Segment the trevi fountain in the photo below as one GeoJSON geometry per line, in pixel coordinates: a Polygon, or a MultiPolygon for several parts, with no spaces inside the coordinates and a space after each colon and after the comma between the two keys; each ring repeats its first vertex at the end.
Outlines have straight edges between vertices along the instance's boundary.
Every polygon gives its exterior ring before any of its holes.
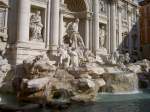
{"type": "Polygon", "coordinates": [[[149,112],[150,94],[149,88],[150,86],[150,61],[141,57],[140,52],[139,26],[138,21],[139,14],[138,5],[132,0],[0,0],[0,23],[1,27],[0,32],[0,112],[149,112]]]}

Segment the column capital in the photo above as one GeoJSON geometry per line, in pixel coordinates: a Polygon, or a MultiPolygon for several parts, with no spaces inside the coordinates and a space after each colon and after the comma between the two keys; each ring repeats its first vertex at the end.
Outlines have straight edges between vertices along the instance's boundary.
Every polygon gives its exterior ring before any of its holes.
{"type": "Polygon", "coordinates": [[[86,19],[91,20],[92,18],[93,13],[88,11],[87,13],[86,11],[86,19]]]}

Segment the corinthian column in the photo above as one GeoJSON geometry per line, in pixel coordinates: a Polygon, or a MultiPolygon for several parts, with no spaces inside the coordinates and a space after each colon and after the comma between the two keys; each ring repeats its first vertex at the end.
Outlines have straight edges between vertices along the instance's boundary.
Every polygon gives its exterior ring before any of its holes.
{"type": "Polygon", "coordinates": [[[112,44],[111,49],[112,47],[111,51],[112,52],[113,52],[117,49],[116,46],[117,48],[116,43],[116,1],[114,1],[116,0],[112,1],[111,12],[111,24],[112,22],[111,27],[111,35],[112,33],[111,41],[112,43],[111,46],[112,44]]]}
{"type": "Polygon", "coordinates": [[[18,21],[18,32],[17,36],[18,38],[18,42],[25,42],[29,41],[29,31],[30,17],[30,0],[19,0],[19,7],[18,12],[19,10],[18,14],[18,18],[19,16],[18,21]]]}
{"type": "Polygon", "coordinates": [[[93,0],[93,4],[94,8],[93,10],[94,14],[93,19],[93,46],[94,48],[93,49],[95,53],[96,53],[96,52],[99,48],[99,0],[93,0]]]}
{"type": "Polygon", "coordinates": [[[90,32],[89,28],[89,24],[90,26],[89,19],[90,19],[87,15],[85,22],[85,44],[86,48],[89,48],[89,38],[90,36],[89,35],[89,30],[90,32]]]}
{"type": "Polygon", "coordinates": [[[59,37],[59,0],[52,0],[51,3],[51,11],[52,9],[51,14],[51,32],[50,45],[50,49],[52,52],[57,50],[59,37]]]}
{"type": "Polygon", "coordinates": [[[60,27],[59,32],[60,32],[59,35],[59,44],[62,45],[63,43],[63,37],[64,31],[64,27],[63,14],[63,10],[62,6],[64,5],[64,0],[60,0],[62,1],[59,3],[61,3],[60,16],[60,22],[59,25],[60,25],[59,29],[60,27]]]}
{"type": "Polygon", "coordinates": [[[51,10],[51,0],[48,0],[48,4],[47,15],[47,41],[46,39],[47,43],[46,41],[46,47],[49,48],[50,40],[50,33],[51,27],[50,29],[51,24],[50,20],[51,21],[50,15],[51,13],[50,14],[51,10]]]}
{"type": "Polygon", "coordinates": [[[121,3],[118,4],[118,8],[119,22],[119,45],[122,49],[121,43],[122,45],[123,40],[122,35],[122,15],[121,11],[122,13],[122,8],[123,8],[121,3]]]}

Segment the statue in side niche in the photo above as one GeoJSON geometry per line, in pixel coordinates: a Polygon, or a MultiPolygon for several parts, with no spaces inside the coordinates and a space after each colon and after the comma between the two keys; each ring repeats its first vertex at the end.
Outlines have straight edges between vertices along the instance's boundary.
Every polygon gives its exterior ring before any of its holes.
{"type": "Polygon", "coordinates": [[[30,21],[30,37],[31,35],[30,40],[36,40],[43,41],[42,34],[43,25],[42,22],[41,17],[40,13],[41,15],[40,11],[37,11],[36,13],[31,16],[30,21]]]}
{"type": "Polygon", "coordinates": [[[71,46],[69,47],[75,48],[75,49],[79,47],[80,48],[84,48],[84,43],[82,38],[78,31],[79,21],[79,20],[77,17],[74,22],[70,22],[67,26],[67,28],[66,32],[69,37],[70,37],[70,41],[71,45],[70,43],[71,46]]]}
{"type": "Polygon", "coordinates": [[[105,32],[105,28],[106,27],[102,26],[99,33],[101,33],[98,35],[100,35],[99,39],[100,43],[100,47],[103,48],[105,43],[105,35],[106,37],[105,32]]]}

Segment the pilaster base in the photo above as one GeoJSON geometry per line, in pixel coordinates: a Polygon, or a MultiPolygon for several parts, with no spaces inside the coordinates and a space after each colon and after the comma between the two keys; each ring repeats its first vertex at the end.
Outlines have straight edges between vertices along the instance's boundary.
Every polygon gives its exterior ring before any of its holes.
{"type": "Polygon", "coordinates": [[[20,42],[14,45],[11,45],[9,49],[8,50],[8,58],[10,63],[14,65],[22,63],[23,60],[28,58],[43,54],[47,52],[47,50],[45,46],[45,43],[43,43],[35,42],[37,43],[33,42],[20,42]],[[12,57],[9,57],[10,56],[12,57]]]}
{"type": "Polygon", "coordinates": [[[58,45],[51,45],[50,47],[49,45],[48,55],[50,59],[51,60],[55,60],[57,58],[58,50],[58,45]]]}

